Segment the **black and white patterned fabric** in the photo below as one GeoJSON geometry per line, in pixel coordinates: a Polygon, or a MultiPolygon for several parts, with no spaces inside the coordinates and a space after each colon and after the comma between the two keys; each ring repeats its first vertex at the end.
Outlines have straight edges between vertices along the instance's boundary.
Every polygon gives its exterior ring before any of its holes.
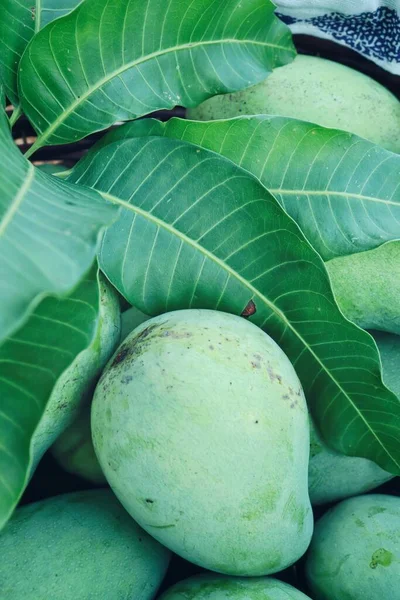
{"type": "Polygon", "coordinates": [[[293,33],[301,33],[330,39],[348,47],[360,53],[388,71],[395,74],[400,75],[400,0],[337,0],[275,0],[278,15],[291,29],[293,33]]]}

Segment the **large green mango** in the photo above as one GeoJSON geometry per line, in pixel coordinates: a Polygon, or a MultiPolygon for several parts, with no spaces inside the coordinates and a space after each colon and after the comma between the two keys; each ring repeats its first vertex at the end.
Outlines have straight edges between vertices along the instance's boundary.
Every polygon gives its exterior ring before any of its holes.
{"type": "Polygon", "coordinates": [[[330,260],[326,264],[336,299],[344,315],[364,329],[373,329],[400,334],[400,241],[393,241],[384,244],[372,250],[330,260]]]}
{"type": "Polygon", "coordinates": [[[128,600],[153,600],[167,569],[169,561],[169,552],[143,531],[125,511],[110,490],[95,490],[64,495],[27,505],[17,510],[0,535],[0,600],[128,600]]]}
{"type": "Polygon", "coordinates": [[[309,480],[309,493],[311,502],[313,506],[331,502],[366,492],[393,478],[393,475],[385,471],[372,461],[363,458],[346,456],[331,449],[321,440],[311,420],[310,424],[310,443],[309,480]]]}
{"type": "Polygon", "coordinates": [[[306,573],[313,600],[400,600],[400,497],[372,494],[345,500],[326,513],[317,523],[306,563],[306,573]]]}
{"type": "Polygon", "coordinates": [[[100,373],[119,341],[120,331],[120,316],[119,301],[115,291],[102,275],[99,280],[100,292],[100,315],[96,335],[90,346],[78,355],[70,366],[57,381],[40,422],[32,438],[31,447],[31,462],[30,475],[31,477],[44,453],[54,442],[57,438],[77,417],[85,404],[89,403],[93,392],[93,388],[100,373]]]}
{"type": "Polygon", "coordinates": [[[237,93],[215,96],[207,100],[198,107],[187,111],[188,118],[196,120],[210,120],[231,118],[242,115],[267,114],[291,117],[325,126],[345,130],[365,138],[394,152],[400,152],[400,101],[384,87],[364,74],[335,62],[316,57],[298,55],[293,62],[277,69],[262,83],[237,93]]]}
{"type": "Polygon", "coordinates": [[[104,473],[119,499],[139,524],[158,540],[188,560],[212,570],[232,575],[263,575],[281,570],[293,563],[306,551],[312,533],[313,521],[308,495],[307,474],[309,450],[309,429],[307,409],[301,385],[288,358],[269,336],[245,319],[220,312],[204,310],[185,310],[161,315],[142,324],[132,332],[118,349],[103,373],[95,392],[92,407],[92,431],[95,450],[104,473]]]}
{"type": "Polygon", "coordinates": [[[247,579],[217,576],[213,574],[205,574],[182,581],[176,584],[161,596],[160,600],[279,600],[310,600],[309,597],[291,586],[276,579],[267,577],[247,579]]]}

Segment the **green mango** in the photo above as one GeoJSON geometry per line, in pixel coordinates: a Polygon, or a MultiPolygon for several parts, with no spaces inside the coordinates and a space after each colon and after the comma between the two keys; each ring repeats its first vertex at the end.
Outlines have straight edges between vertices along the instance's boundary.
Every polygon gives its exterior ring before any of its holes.
{"type": "Polygon", "coordinates": [[[0,535],[0,599],[8,600],[150,600],[154,598],[168,566],[170,553],[142,530],[125,511],[110,490],[95,490],[64,495],[27,505],[17,510],[0,535]]]}
{"type": "Polygon", "coordinates": [[[307,407],[299,380],[288,358],[269,336],[244,318],[210,310],[184,310],[161,315],[142,324],[129,335],[109,362],[96,388],[92,405],[92,432],[95,451],[107,480],[124,506],[139,524],[158,540],[183,557],[206,568],[231,575],[263,575],[279,571],[294,563],[305,551],[311,538],[313,523],[307,488],[307,472],[309,452],[309,429],[307,407]]]}
{"type": "MultiPolygon", "coordinates": [[[[371,461],[363,458],[347,456],[337,452],[326,445],[320,437],[313,423],[310,418],[310,449],[309,472],[309,497],[312,505],[319,505],[339,500],[369,491],[393,478],[393,475],[383,470],[377,465],[371,461]]],[[[386,385],[400,397],[400,336],[378,332],[373,332],[380,352],[383,365],[384,379],[386,385]]],[[[150,318],[133,307],[121,315],[121,341],[125,338],[136,326],[150,318]]],[[[93,453],[91,440],[88,433],[85,440],[88,448],[87,462],[91,464],[93,453]]],[[[96,469],[91,467],[90,472],[100,472],[103,477],[100,465],[96,469]]],[[[86,426],[89,428],[89,418],[86,426]]]]}
{"type": "Polygon", "coordinates": [[[400,497],[372,494],[345,500],[326,513],[316,524],[314,534],[306,562],[306,575],[312,596],[316,600],[400,600],[400,497]]]}
{"type": "Polygon", "coordinates": [[[105,484],[107,481],[98,462],[94,449],[91,435],[90,418],[90,405],[83,410],[73,422],[58,438],[51,448],[51,453],[62,468],[68,472],[88,480],[95,484],[105,484]]]}
{"type": "Polygon", "coordinates": [[[31,447],[31,460],[30,477],[32,476],[41,458],[58,437],[74,420],[85,405],[90,402],[96,380],[113,352],[120,336],[120,320],[119,301],[115,291],[103,276],[100,276],[99,282],[100,288],[100,313],[99,322],[95,338],[89,347],[78,355],[70,366],[59,378],[53,390],[41,420],[32,438],[31,447]]]}
{"type": "Polygon", "coordinates": [[[278,600],[310,600],[310,598],[291,586],[276,579],[267,577],[250,579],[240,578],[225,577],[212,574],[206,574],[187,579],[178,583],[173,586],[162,595],[159,600],[278,600]]]}
{"type": "Polygon", "coordinates": [[[276,69],[264,82],[236,93],[214,96],[195,108],[187,110],[187,118],[195,120],[205,120],[225,119],[243,115],[265,114],[286,116],[312,122],[322,126],[340,129],[356,134],[394,152],[400,152],[400,101],[384,87],[364,74],[335,62],[316,57],[299,55],[289,64],[276,69]]]}
{"type": "Polygon", "coordinates": [[[322,441],[314,425],[310,420],[310,443],[309,480],[309,493],[311,502],[313,506],[324,504],[366,492],[393,478],[393,475],[383,470],[372,461],[363,458],[346,456],[333,450],[322,441]]]}
{"type": "Polygon", "coordinates": [[[400,334],[400,241],[392,241],[384,244],[373,250],[333,259],[326,263],[332,286],[336,299],[344,315],[350,320],[365,329],[374,329],[391,333],[400,334]]]}
{"type": "MultiPolygon", "coordinates": [[[[383,470],[373,462],[363,458],[346,456],[331,449],[321,440],[311,420],[310,441],[309,482],[309,492],[312,505],[317,505],[338,500],[368,491],[393,478],[391,474],[383,470]]],[[[386,385],[400,398],[400,336],[378,332],[373,332],[380,353],[383,369],[383,379],[386,385]]]]}
{"type": "MultiPolygon", "coordinates": [[[[90,405],[87,405],[78,416],[71,424],[57,439],[51,448],[51,452],[56,460],[66,471],[79,476],[90,481],[95,484],[106,483],[106,479],[96,457],[92,441],[90,422],[90,405]]],[[[120,342],[122,342],[129,333],[139,325],[150,318],[135,307],[132,307],[121,314],[120,342]]]]}

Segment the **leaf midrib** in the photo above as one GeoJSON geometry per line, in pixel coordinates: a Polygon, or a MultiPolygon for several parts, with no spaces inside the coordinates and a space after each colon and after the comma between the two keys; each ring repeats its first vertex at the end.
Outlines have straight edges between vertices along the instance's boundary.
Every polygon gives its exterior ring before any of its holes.
{"type": "Polygon", "coordinates": [[[193,240],[167,223],[156,217],[147,211],[142,210],[138,207],[111,194],[98,190],[98,191],[105,199],[137,214],[145,218],[174,235],[180,238],[191,246],[205,255],[216,264],[227,271],[232,276],[249,289],[253,297],[257,296],[262,301],[275,313],[296,336],[300,340],[316,361],[337,387],[343,395],[349,402],[359,417],[381,447],[386,455],[391,459],[396,466],[400,467],[400,465],[383,444],[375,432],[370,426],[358,408],[339,383],[327,369],[313,350],[285,316],[273,303],[246,280],[223,261],[193,240]]]}
{"type": "Polygon", "coordinates": [[[74,112],[76,108],[82,104],[95,92],[114,78],[128,70],[155,58],[171,53],[178,52],[198,47],[221,44],[248,44],[278,49],[294,53],[291,48],[268,42],[262,42],[254,40],[241,40],[226,38],[224,39],[212,40],[196,42],[191,42],[171,47],[167,49],[157,51],[135,60],[129,62],[105,76],[72,103],[43,133],[39,135],[35,143],[27,152],[25,156],[28,158],[34,152],[43,145],[52,133],[74,112]]]}
{"type": "Polygon", "coordinates": [[[0,237],[3,235],[6,229],[11,222],[14,216],[17,212],[27,193],[28,192],[35,173],[33,165],[30,163],[24,180],[22,185],[19,189],[17,194],[13,200],[11,204],[0,223],[0,237]]]}
{"type": "Polygon", "coordinates": [[[35,35],[40,30],[41,26],[41,20],[42,4],[41,6],[42,0],[36,0],[36,4],[35,21],[35,35]]]}
{"type": "Polygon", "coordinates": [[[322,189],[320,190],[296,189],[282,188],[270,188],[265,181],[265,184],[260,180],[263,185],[267,188],[269,192],[273,194],[288,195],[326,196],[336,196],[348,198],[350,197],[356,199],[380,203],[387,205],[390,204],[399,207],[399,202],[391,200],[387,200],[371,196],[360,194],[353,192],[339,191],[322,189]]]}

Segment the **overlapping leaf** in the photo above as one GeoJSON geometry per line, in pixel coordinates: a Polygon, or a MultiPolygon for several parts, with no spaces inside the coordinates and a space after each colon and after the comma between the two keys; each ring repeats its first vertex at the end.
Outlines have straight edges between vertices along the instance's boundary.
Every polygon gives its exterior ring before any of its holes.
{"type": "Polygon", "coordinates": [[[371,458],[387,470],[400,474],[400,448],[398,442],[400,423],[400,402],[382,383],[379,360],[375,344],[369,335],[345,319],[336,306],[323,262],[306,240],[296,224],[253,176],[222,156],[185,142],[157,137],[112,143],[81,161],[71,176],[72,180],[101,191],[103,196],[123,208],[118,221],[108,229],[103,239],[100,257],[101,266],[117,289],[143,312],[154,315],[169,310],[196,307],[215,309],[240,314],[245,310],[253,322],[268,332],[285,351],[299,374],[314,417],[323,435],[332,446],[342,452],[371,458]]]}
{"type": "Polygon", "coordinates": [[[0,78],[5,88],[8,97],[15,106],[19,104],[17,85],[17,76],[20,59],[28,43],[34,34],[35,28],[35,1],[29,0],[2,0],[0,6],[0,78]]]}
{"type": "Polygon", "coordinates": [[[85,0],[75,11],[51,24],[35,36],[21,60],[19,82],[23,109],[40,135],[31,153],[44,144],[58,144],[78,140],[90,133],[107,127],[116,121],[132,119],[156,110],[177,105],[192,106],[215,94],[242,89],[265,79],[272,69],[292,60],[295,54],[289,30],[274,14],[274,7],[270,0],[192,0],[185,2],[178,0],[85,0]]]}
{"type": "Polygon", "coordinates": [[[1,0],[0,9],[0,80],[4,83],[8,97],[16,107],[19,103],[17,79],[18,68],[21,57],[27,45],[35,33],[52,20],[69,12],[78,5],[81,0],[1,0]]]}
{"type": "Polygon", "coordinates": [[[107,134],[95,147],[94,151],[113,141],[144,135],[161,135],[190,142],[222,154],[257,177],[296,221],[314,247],[325,260],[374,248],[385,242],[400,238],[400,156],[349,133],[283,117],[261,115],[221,121],[201,122],[173,119],[164,124],[154,120],[130,123],[107,134]]]}
{"type": "Polygon", "coordinates": [[[400,401],[400,336],[398,335],[380,331],[372,331],[370,332],[377,344],[383,365],[383,376],[385,383],[397,396],[400,401]]]}
{"type": "Polygon", "coordinates": [[[99,309],[99,294],[96,268],[90,272],[70,296],[62,299],[47,297],[38,305],[25,324],[0,346],[0,529],[6,522],[16,505],[25,487],[30,465],[30,444],[32,436],[41,418],[48,399],[57,380],[78,354],[90,344],[97,328],[99,309]]]}
{"type": "Polygon", "coordinates": [[[80,4],[83,0],[35,0],[40,3],[39,11],[40,13],[40,28],[42,28],[57,18],[59,18],[68,14],[80,4]]]}
{"type": "Polygon", "coordinates": [[[47,294],[67,294],[77,285],[92,263],[96,253],[100,229],[115,217],[115,207],[106,203],[95,191],[82,189],[60,181],[34,168],[20,153],[11,138],[5,113],[1,111],[0,116],[0,289],[1,306],[0,317],[0,341],[10,334],[19,326],[39,301],[47,294]]]}

